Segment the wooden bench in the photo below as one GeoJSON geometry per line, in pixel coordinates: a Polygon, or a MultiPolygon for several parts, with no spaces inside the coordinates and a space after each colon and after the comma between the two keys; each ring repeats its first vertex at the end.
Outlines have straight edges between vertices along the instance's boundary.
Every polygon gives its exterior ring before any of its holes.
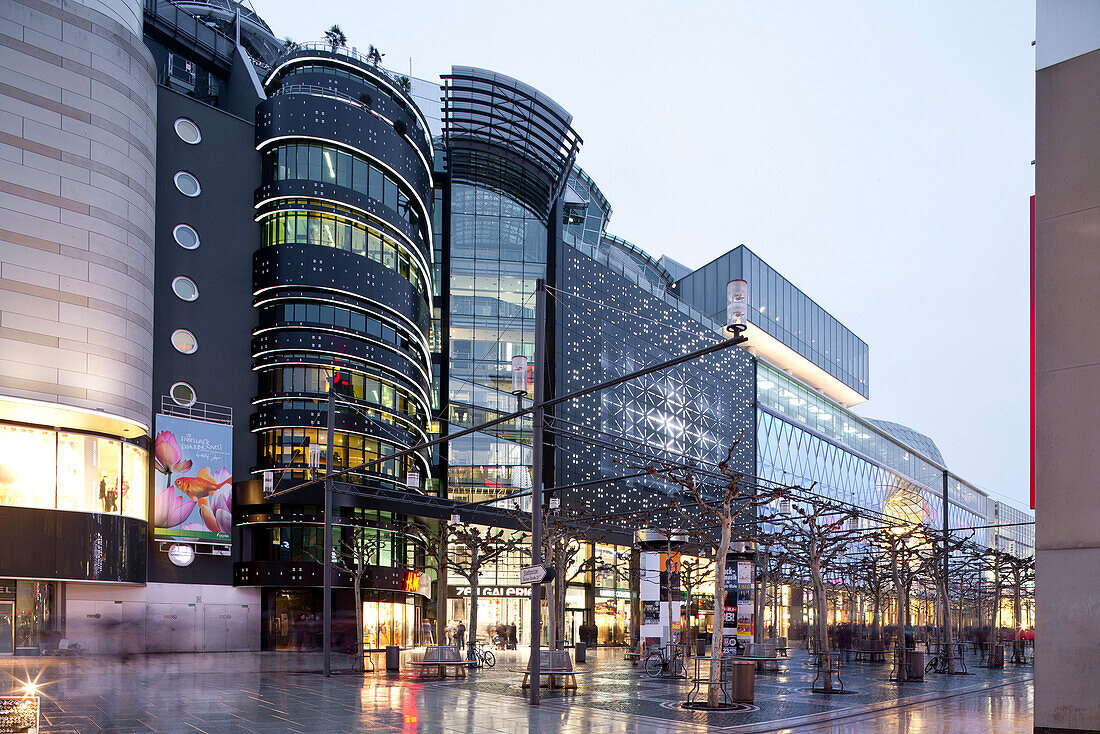
{"type": "MultiPolygon", "coordinates": [[[[540,653],[540,679],[545,678],[550,689],[556,688],[576,690],[577,686],[576,679],[577,672],[573,668],[567,651],[542,649],[540,653]]],[[[527,670],[523,670],[522,688],[529,688],[531,672],[529,659],[527,670]]]]}
{"type": "Polygon", "coordinates": [[[449,668],[455,671],[455,677],[466,678],[466,670],[469,663],[461,658],[460,649],[456,646],[427,646],[423,659],[416,661],[410,661],[410,665],[415,666],[418,672],[418,678],[427,679],[441,679],[446,677],[446,672],[449,668]]]}
{"type": "Polygon", "coordinates": [[[778,659],[777,653],[778,649],[772,642],[765,642],[763,643],[747,643],[745,653],[736,657],[735,659],[755,661],[757,670],[762,672],[766,671],[775,672],[779,672],[778,659]]]}

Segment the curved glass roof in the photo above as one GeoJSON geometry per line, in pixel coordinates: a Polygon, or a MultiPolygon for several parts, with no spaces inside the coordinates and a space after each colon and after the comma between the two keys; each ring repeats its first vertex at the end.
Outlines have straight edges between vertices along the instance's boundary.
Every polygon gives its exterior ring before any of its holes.
{"type": "Polygon", "coordinates": [[[444,75],[443,98],[444,105],[443,132],[448,151],[449,169],[454,180],[492,187],[513,197],[546,220],[567,179],[582,141],[571,126],[572,116],[546,95],[512,77],[476,67],[453,66],[450,74],[444,75]]]}
{"type": "Polygon", "coordinates": [[[893,422],[877,419],[865,418],[866,421],[896,439],[907,445],[943,467],[947,466],[941,453],[934,441],[929,437],[906,426],[893,422]]]}
{"type": "Polygon", "coordinates": [[[626,240],[616,236],[604,233],[600,243],[601,247],[607,248],[618,252],[627,258],[644,276],[649,282],[669,287],[675,282],[668,270],[648,253],[626,240]]]}

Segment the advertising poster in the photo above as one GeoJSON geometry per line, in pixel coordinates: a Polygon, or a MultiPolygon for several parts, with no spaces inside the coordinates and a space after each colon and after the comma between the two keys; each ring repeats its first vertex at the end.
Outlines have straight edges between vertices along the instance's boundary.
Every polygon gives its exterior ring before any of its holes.
{"type": "Polygon", "coordinates": [[[642,605],[642,624],[647,625],[656,625],[660,624],[660,617],[659,602],[655,601],[644,601],[642,605]]]}
{"type": "Polygon", "coordinates": [[[725,599],[722,626],[722,656],[732,656],[736,654],[737,646],[737,591],[738,587],[737,578],[737,565],[733,562],[728,562],[725,569],[724,583],[725,591],[725,599]]]}
{"type": "Polygon", "coordinates": [[[743,643],[752,641],[754,612],[753,565],[752,561],[737,561],[737,636],[743,643]]]}
{"type": "Polygon", "coordinates": [[[232,426],[167,415],[157,414],[156,419],[154,499],[154,538],[227,544],[231,543],[232,508],[232,426]]]}

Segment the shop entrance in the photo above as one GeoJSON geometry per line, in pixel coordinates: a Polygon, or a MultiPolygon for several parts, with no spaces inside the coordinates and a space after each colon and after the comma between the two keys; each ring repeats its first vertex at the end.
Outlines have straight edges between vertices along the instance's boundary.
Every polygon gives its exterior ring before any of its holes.
{"type": "Polygon", "coordinates": [[[0,655],[14,655],[14,602],[8,601],[0,601],[0,655]]]}
{"type": "Polygon", "coordinates": [[[421,629],[418,606],[412,602],[390,601],[363,601],[363,642],[366,649],[378,650],[393,645],[404,647],[411,647],[417,644],[417,636],[421,629]]]}

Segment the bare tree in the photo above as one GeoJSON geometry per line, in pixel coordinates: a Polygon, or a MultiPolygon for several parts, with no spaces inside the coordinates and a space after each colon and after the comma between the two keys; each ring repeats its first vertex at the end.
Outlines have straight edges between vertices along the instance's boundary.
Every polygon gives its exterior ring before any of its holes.
{"type": "Polygon", "coordinates": [[[947,574],[949,570],[945,565],[952,556],[960,553],[969,545],[972,534],[964,535],[950,535],[945,539],[942,533],[923,527],[921,531],[922,540],[917,547],[921,570],[932,583],[941,608],[941,621],[943,632],[943,639],[949,674],[955,674],[956,670],[953,641],[951,606],[947,585],[947,574]]]}
{"type": "MultiPolygon", "coordinates": [[[[353,595],[356,618],[355,671],[362,671],[364,666],[363,649],[364,628],[362,598],[361,593],[363,580],[370,568],[376,564],[379,552],[384,546],[386,542],[381,532],[374,528],[359,524],[346,524],[339,527],[339,541],[333,543],[333,556],[331,560],[331,568],[337,572],[350,576],[353,584],[353,595]]],[[[323,552],[319,554],[309,549],[306,554],[315,562],[323,564],[323,552]]]]}
{"type": "Polygon", "coordinates": [[[801,558],[809,570],[814,593],[816,633],[824,676],[823,691],[833,691],[833,669],[828,640],[827,603],[824,574],[852,542],[864,534],[858,527],[858,515],[854,509],[817,495],[809,494],[793,502],[791,513],[770,511],[761,515],[761,521],[777,528],[769,537],[772,543],[785,549],[789,554],[801,558]]]}
{"type": "Polygon", "coordinates": [[[695,588],[710,581],[713,585],[713,576],[715,569],[715,562],[711,559],[703,558],[689,559],[681,559],[680,568],[680,583],[685,592],[685,608],[689,614],[688,627],[686,638],[689,645],[694,641],[690,620],[692,597],[695,588]]]}
{"type": "Polygon", "coordinates": [[[868,543],[865,547],[865,553],[853,560],[849,567],[849,573],[853,578],[870,596],[872,603],[871,642],[877,645],[881,640],[881,624],[883,605],[883,601],[891,582],[891,576],[887,570],[884,556],[874,543],[868,543]]]}
{"type": "Polygon", "coordinates": [[[1034,581],[1035,575],[1034,556],[1019,557],[1007,552],[994,549],[990,551],[990,562],[995,566],[996,592],[996,605],[995,620],[999,612],[1001,588],[1011,592],[1013,601],[1013,661],[1023,663],[1023,649],[1017,633],[1022,629],[1022,601],[1027,585],[1034,581]]]}
{"type": "Polygon", "coordinates": [[[711,660],[708,687],[708,707],[717,708],[721,705],[720,673],[723,642],[722,624],[725,598],[726,561],[734,531],[734,522],[744,512],[764,505],[782,496],[790,488],[777,486],[758,492],[755,486],[746,481],[746,475],[731,468],[730,464],[740,439],[731,444],[724,459],[718,465],[718,478],[712,483],[703,484],[697,479],[696,472],[679,466],[654,466],[648,468],[648,472],[682,488],[689,504],[678,504],[673,507],[682,521],[695,530],[695,539],[711,546],[715,561],[714,599],[711,660]],[[716,539],[714,532],[716,524],[718,532],[716,539]]]}
{"type": "MultiPolygon", "coordinates": [[[[448,571],[452,571],[466,580],[470,589],[469,600],[470,610],[467,642],[468,656],[472,657],[477,636],[479,588],[479,578],[483,569],[494,564],[507,553],[523,551],[522,538],[514,532],[498,528],[489,528],[467,523],[454,523],[442,522],[435,531],[427,530],[432,547],[438,559],[442,558],[448,571]]],[[[442,618],[442,609],[436,613],[442,618]]]]}

